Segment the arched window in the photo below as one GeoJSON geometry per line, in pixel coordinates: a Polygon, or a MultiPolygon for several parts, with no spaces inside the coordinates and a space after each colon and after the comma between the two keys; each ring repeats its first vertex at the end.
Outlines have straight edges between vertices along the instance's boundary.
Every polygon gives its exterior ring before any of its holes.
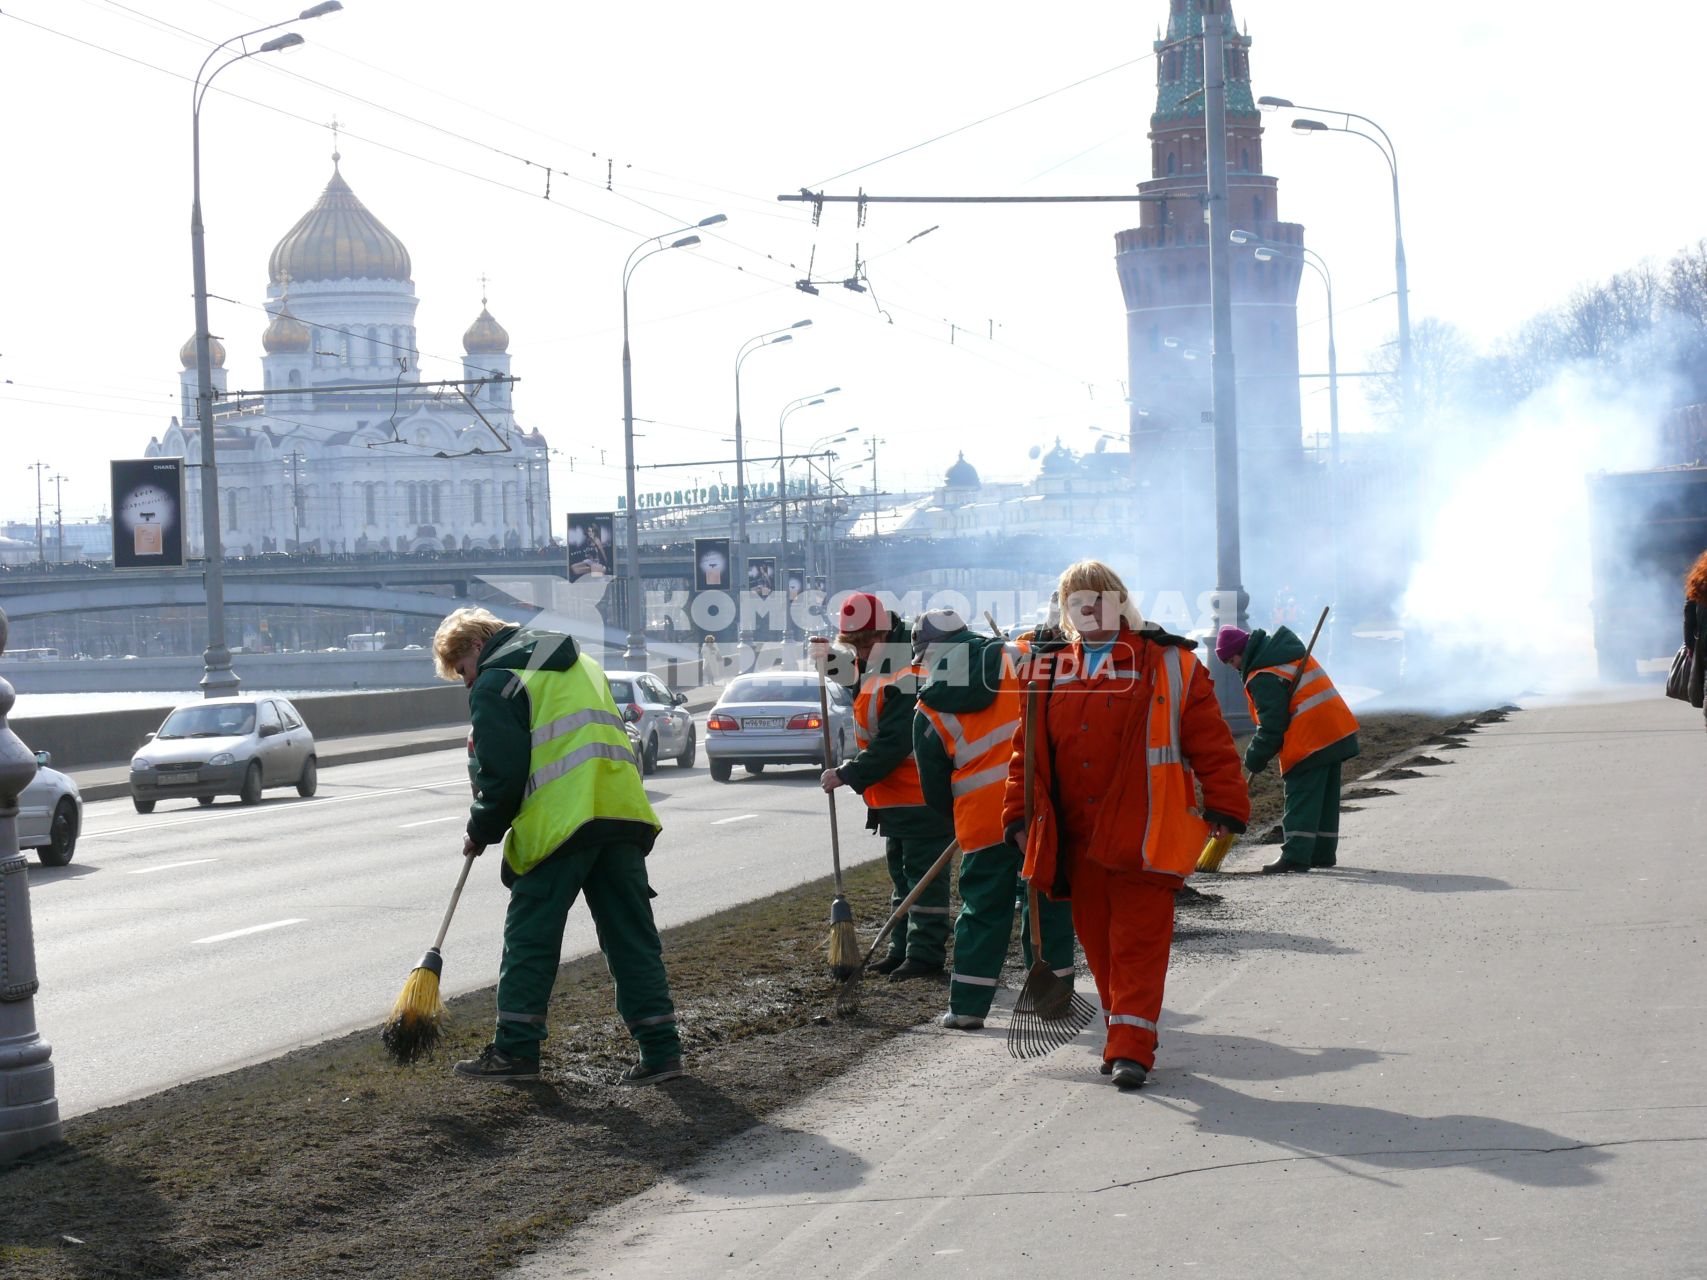
{"type": "Polygon", "coordinates": [[[1259,194],[1252,197],[1252,213],[1253,221],[1260,222],[1265,218],[1265,203],[1263,197],[1259,194]]]}
{"type": "Polygon", "coordinates": [[[1177,170],[1177,157],[1175,152],[1170,151],[1167,155],[1166,160],[1166,174],[1171,175],[1175,174],[1177,170]]]}
{"type": "Polygon", "coordinates": [[[1241,148],[1240,154],[1239,167],[1241,171],[1250,172],[1250,156],[1248,148],[1241,148]]]}
{"type": "Polygon", "coordinates": [[[378,362],[382,356],[379,335],[377,327],[370,326],[367,330],[367,361],[372,362],[378,362]]]}
{"type": "Polygon", "coordinates": [[[471,495],[472,523],[477,525],[484,522],[484,500],[483,483],[475,482],[470,485],[471,495]]]}
{"type": "Polygon", "coordinates": [[[300,369],[291,369],[288,374],[288,385],[293,388],[297,388],[301,386],[302,380],[300,369]]]}
{"type": "Polygon", "coordinates": [[[362,485],[364,493],[364,523],[369,526],[377,525],[377,513],[376,486],[373,482],[362,485]]]}
{"type": "Polygon", "coordinates": [[[438,525],[442,520],[442,507],[441,502],[444,482],[435,482],[430,486],[431,508],[431,522],[438,525]]]}

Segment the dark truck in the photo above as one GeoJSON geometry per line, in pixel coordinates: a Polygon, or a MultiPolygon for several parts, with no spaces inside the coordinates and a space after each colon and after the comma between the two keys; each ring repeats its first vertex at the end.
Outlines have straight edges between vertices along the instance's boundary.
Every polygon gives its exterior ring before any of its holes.
{"type": "Polygon", "coordinates": [[[1639,661],[1670,657],[1682,640],[1683,579],[1694,560],[1707,548],[1707,465],[1685,465],[1638,471],[1600,474],[1589,477],[1594,634],[1600,676],[1609,681],[1627,681],[1637,677],[1639,661]]]}

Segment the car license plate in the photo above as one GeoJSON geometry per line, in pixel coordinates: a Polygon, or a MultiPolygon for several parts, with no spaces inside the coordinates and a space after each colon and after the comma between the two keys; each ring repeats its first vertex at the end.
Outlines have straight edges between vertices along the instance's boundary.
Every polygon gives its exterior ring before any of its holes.
{"type": "Polygon", "coordinates": [[[782,717],[751,717],[742,719],[743,728],[750,729],[780,729],[784,727],[786,720],[782,717]]]}
{"type": "Polygon", "coordinates": [[[194,783],[199,781],[199,774],[191,770],[191,772],[161,773],[157,779],[157,785],[174,785],[194,783]]]}

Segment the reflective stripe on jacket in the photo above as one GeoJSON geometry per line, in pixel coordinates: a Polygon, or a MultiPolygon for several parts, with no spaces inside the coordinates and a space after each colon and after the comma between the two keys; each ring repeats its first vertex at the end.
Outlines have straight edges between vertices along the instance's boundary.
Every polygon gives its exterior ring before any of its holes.
{"type": "MultiPolygon", "coordinates": [[[[889,688],[904,678],[917,682],[922,678],[921,667],[910,665],[897,670],[868,672],[862,680],[854,704],[854,715],[857,745],[862,751],[869,747],[876,734],[883,701],[889,688]]],[[[888,775],[863,789],[862,797],[870,809],[878,809],[902,806],[924,806],[925,802],[916,763],[909,753],[888,775]]]]}
{"type": "Polygon", "coordinates": [[[529,700],[531,733],[529,773],[525,796],[504,840],[504,859],[513,872],[521,876],[546,859],[588,822],[606,818],[641,823],[662,829],[646,797],[626,731],[601,667],[584,655],[567,671],[516,670],[529,700]]]}
{"type": "MultiPolygon", "coordinates": [[[[1359,727],[1357,720],[1320,663],[1311,654],[1290,700],[1286,725],[1279,755],[1279,767],[1283,776],[1296,765],[1318,752],[1356,733],[1359,727]]],[[[1260,676],[1272,675],[1289,684],[1300,669],[1297,661],[1251,671],[1245,678],[1245,692],[1253,719],[1257,717],[1256,703],[1250,692],[1250,682],[1260,676]]]]}
{"type": "Polygon", "coordinates": [[[1005,671],[995,699],[984,709],[960,714],[938,711],[920,703],[917,710],[931,722],[951,762],[955,836],[962,849],[973,853],[1003,842],[1002,806],[1015,736],[1020,724],[1020,690],[1018,680],[1005,671]]]}

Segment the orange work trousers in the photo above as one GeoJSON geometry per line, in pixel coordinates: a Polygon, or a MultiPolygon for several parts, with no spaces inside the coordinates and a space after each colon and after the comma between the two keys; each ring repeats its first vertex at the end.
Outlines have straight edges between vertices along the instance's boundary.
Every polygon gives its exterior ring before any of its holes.
{"type": "Polygon", "coordinates": [[[1174,923],[1175,889],[1145,874],[1113,871],[1083,856],[1074,860],[1071,899],[1074,928],[1095,981],[1108,1024],[1103,1060],[1130,1059],[1152,1069],[1174,923]]]}

